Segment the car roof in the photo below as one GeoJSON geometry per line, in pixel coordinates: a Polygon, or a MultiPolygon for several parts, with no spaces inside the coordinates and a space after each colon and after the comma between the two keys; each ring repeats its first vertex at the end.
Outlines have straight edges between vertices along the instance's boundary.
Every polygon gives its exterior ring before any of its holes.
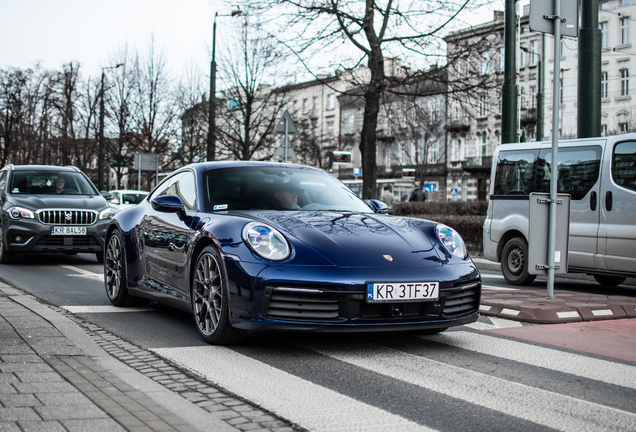
{"type": "Polygon", "coordinates": [[[125,193],[131,193],[129,194],[142,193],[146,194],[150,193],[148,191],[136,190],[121,189],[117,189],[115,190],[111,190],[108,192],[114,193],[112,192],[125,193]]]}
{"type": "Polygon", "coordinates": [[[79,168],[72,166],[65,166],[43,165],[12,165],[11,168],[16,171],[37,170],[65,171],[68,172],[80,172],[79,168]]]}

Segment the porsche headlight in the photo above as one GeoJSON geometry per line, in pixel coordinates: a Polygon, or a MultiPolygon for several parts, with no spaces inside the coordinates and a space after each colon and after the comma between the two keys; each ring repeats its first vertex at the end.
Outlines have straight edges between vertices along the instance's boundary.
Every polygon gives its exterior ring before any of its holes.
{"type": "Polygon", "coordinates": [[[24,218],[33,219],[35,218],[34,213],[34,212],[26,208],[16,206],[16,207],[11,208],[8,213],[12,219],[17,219],[24,218]]]}
{"type": "Polygon", "coordinates": [[[260,256],[266,259],[274,261],[281,261],[287,259],[291,253],[291,249],[289,244],[283,235],[277,230],[265,224],[255,222],[251,222],[244,226],[242,233],[242,237],[251,249],[260,256]]]}
{"type": "Polygon", "coordinates": [[[99,220],[111,219],[116,213],[112,208],[108,207],[100,212],[98,217],[98,221],[99,220]]]}
{"type": "Polygon", "coordinates": [[[467,252],[465,244],[463,240],[459,234],[453,229],[447,226],[439,223],[436,227],[436,231],[437,235],[446,248],[453,254],[458,257],[462,259],[466,258],[467,252]]]}

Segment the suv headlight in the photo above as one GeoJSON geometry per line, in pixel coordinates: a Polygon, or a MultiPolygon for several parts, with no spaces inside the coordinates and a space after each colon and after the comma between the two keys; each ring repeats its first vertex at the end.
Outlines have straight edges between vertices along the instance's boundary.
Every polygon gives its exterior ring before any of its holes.
{"type": "Polygon", "coordinates": [[[34,213],[34,212],[26,208],[20,207],[12,207],[8,212],[11,218],[13,219],[17,219],[24,218],[33,219],[35,218],[34,213]]]}
{"type": "Polygon", "coordinates": [[[98,221],[99,220],[111,219],[116,213],[109,207],[100,212],[98,217],[98,221]]]}
{"type": "Polygon", "coordinates": [[[462,259],[466,258],[467,254],[467,250],[464,242],[460,235],[453,229],[447,226],[439,223],[436,227],[436,231],[437,235],[446,248],[453,254],[458,257],[462,259]]]}
{"type": "Polygon", "coordinates": [[[281,261],[287,259],[291,253],[291,248],[285,237],[277,230],[265,224],[254,222],[250,222],[244,226],[242,233],[242,237],[249,247],[258,255],[266,259],[274,261],[281,261]]]}

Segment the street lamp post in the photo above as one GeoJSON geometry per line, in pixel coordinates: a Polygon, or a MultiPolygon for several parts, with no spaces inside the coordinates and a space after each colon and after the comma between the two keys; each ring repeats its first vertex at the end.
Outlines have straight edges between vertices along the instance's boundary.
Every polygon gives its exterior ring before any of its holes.
{"type": "Polygon", "coordinates": [[[104,126],[104,92],[105,70],[108,69],[115,69],[120,67],[125,64],[121,63],[114,66],[102,67],[101,81],[100,96],[100,112],[99,135],[98,165],[98,189],[103,191],[104,183],[104,138],[103,134],[104,126]]]}
{"type": "Polygon", "coordinates": [[[216,38],[216,20],[218,16],[229,16],[233,17],[241,14],[242,10],[238,9],[226,15],[220,15],[216,12],[213,20],[212,55],[211,61],[210,84],[209,111],[208,132],[207,137],[206,160],[211,161],[215,160],[216,146],[216,136],[215,131],[216,127],[216,123],[215,119],[216,115],[216,90],[215,86],[216,76],[215,48],[216,38]]]}

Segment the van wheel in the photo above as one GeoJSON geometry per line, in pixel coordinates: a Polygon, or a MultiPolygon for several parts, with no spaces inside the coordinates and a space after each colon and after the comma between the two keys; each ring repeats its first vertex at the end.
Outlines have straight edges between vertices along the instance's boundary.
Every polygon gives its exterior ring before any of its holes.
{"type": "Polygon", "coordinates": [[[501,261],[501,267],[503,275],[507,282],[513,285],[529,285],[535,280],[536,276],[528,274],[528,264],[527,260],[528,254],[528,249],[526,241],[519,237],[515,237],[507,242],[503,249],[501,261]]]}
{"type": "Polygon", "coordinates": [[[593,275],[593,276],[597,282],[601,285],[606,286],[617,286],[623,283],[626,279],[626,277],[617,276],[599,275],[593,275]]]}

